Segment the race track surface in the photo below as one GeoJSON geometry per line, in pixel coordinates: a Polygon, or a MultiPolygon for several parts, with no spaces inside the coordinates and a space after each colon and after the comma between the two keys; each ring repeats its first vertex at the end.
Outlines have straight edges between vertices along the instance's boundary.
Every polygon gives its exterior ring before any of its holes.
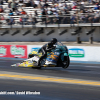
{"type": "Polygon", "coordinates": [[[26,68],[20,67],[22,68],[16,67],[11,67],[10,65],[21,61],[13,60],[0,60],[0,100],[100,100],[100,65],[98,64],[79,64],[71,63],[69,67],[70,68],[64,69],[60,67],[50,67],[39,69],[26,68]],[[35,93],[36,92],[41,94],[33,94],[31,93],[35,93]],[[26,93],[31,92],[28,94],[26,93]]]}

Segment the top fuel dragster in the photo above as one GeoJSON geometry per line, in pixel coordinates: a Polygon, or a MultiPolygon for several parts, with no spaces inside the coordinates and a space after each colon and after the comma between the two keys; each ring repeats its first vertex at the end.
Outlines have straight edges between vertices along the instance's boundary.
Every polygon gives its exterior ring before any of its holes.
{"type": "Polygon", "coordinates": [[[30,54],[29,52],[28,59],[25,60],[20,63],[17,63],[10,66],[21,67],[35,67],[39,68],[44,67],[60,67],[67,68],[69,66],[70,62],[70,60],[67,47],[62,44],[63,43],[57,42],[55,46],[55,49],[52,49],[50,53],[49,51],[47,54],[47,58],[46,56],[40,63],[40,65],[39,67],[37,63],[39,59],[42,55],[41,50],[41,48],[33,50],[30,54]]]}

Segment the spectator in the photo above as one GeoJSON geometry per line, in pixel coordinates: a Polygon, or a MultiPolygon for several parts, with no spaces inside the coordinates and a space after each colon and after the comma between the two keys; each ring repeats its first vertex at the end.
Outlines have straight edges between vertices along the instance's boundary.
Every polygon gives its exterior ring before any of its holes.
{"type": "Polygon", "coordinates": [[[72,9],[74,6],[74,8],[77,6],[77,2],[74,0],[72,5],[72,9]]]}
{"type": "Polygon", "coordinates": [[[84,23],[88,23],[88,19],[90,17],[87,15],[85,15],[84,19],[84,23]]]}
{"type": "Polygon", "coordinates": [[[23,0],[19,0],[19,3],[23,3],[23,0]]]}
{"type": "Polygon", "coordinates": [[[95,17],[94,15],[93,23],[95,23],[99,22],[100,17],[99,12],[96,12],[95,17]]]}
{"type": "Polygon", "coordinates": [[[7,4],[8,2],[8,0],[4,0],[6,1],[7,4]]]}
{"type": "Polygon", "coordinates": [[[49,5],[45,0],[45,5],[44,3],[43,7],[49,7],[49,5]]]}
{"type": "Polygon", "coordinates": [[[14,0],[11,4],[11,7],[13,11],[15,11],[17,6],[17,5],[14,0]]]}
{"type": "Polygon", "coordinates": [[[37,10],[35,10],[35,16],[38,16],[37,10]]]}
{"type": "Polygon", "coordinates": [[[70,14],[68,10],[64,9],[64,14],[66,14],[62,16],[64,16],[62,22],[63,20],[63,24],[69,24],[70,22],[69,23],[70,19],[70,15],[69,17],[70,14]]]}
{"type": "Polygon", "coordinates": [[[46,18],[47,12],[45,9],[43,9],[42,14],[42,24],[46,22],[46,18]]]}
{"type": "Polygon", "coordinates": [[[52,24],[51,20],[49,16],[47,16],[46,19],[46,24],[52,24]]]}
{"type": "Polygon", "coordinates": [[[11,8],[11,5],[12,1],[10,0],[8,2],[8,8],[11,8]]]}
{"type": "Polygon", "coordinates": [[[29,0],[23,0],[23,1],[25,5],[25,7],[27,7],[31,6],[31,5],[29,0]]]}
{"type": "Polygon", "coordinates": [[[88,22],[91,23],[93,22],[94,15],[92,14],[93,13],[89,14],[88,22]]]}
{"type": "Polygon", "coordinates": [[[63,5],[62,3],[61,3],[60,2],[58,6],[59,8],[64,6],[63,5]]]}
{"type": "Polygon", "coordinates": [[[94,8],[94,10],[98,10],[99,8],[99,7],[98,3],[97,3],[94,8]]]}
{"type": "Polygon", "coordinates": [[[52,9],[48,9],[47,12],[48,15],[53,15],[52,9]]]}
{"type": "Polygon", "coordinates": [[[85,17],[82,9],[79,14],[79,23],[84,23],[84,19],[85,17]]]}
{"type": "Polygon", "coordinates": [[[3,0],[0,0],[0,5],[3,5],[3,0]]]}
{"type": "Polygon", "coordinates": [[[21,16],[19,19],[19,24],[21,24],[22,26],[23,22],[23,18],[21,16]]]}
{"type": "Polygon", "coordinates": [[[5,18],[2,14],[0,17],[0,20],[5,20],[5,18]]]}
{"type": "Polygon", "coordinates": [[[23,25],[27,25],[28,23],[27,19],[28,21],[28,15],[27,14],[22,16],[23,25]]]}
{"type": "Polygon", "coordinates": [[[13,13],[11,9],[9,12],[9,16],[13,16],[13,13]]]}
{"type": "Polygon", "coordinates": [[[61,24],[62,22],[63,17],[62,16],[62,12],[60,10],[58,13],[59,17],[58,18],[58,23],[61,24]]]}
{"type": "Polygon", "coordinates": [[[73,6],[72,9],[77,9],[77,6],[73,6]]]}
{"type": "Polygon", "coordinates": [[[26,15],[27,13],[22,9],[21,8],[21,13],[22,15],[26,15]]]}
{"type": "Polygon", "coordinates": [[[74,14],[71,19],[70,24],[75,24],[77,22],[76,15],[74,14]]]}
{"type": "Polygon", "coordinates": [[[13,18],[9,16],[8,26],[9,25],[15,24],[15,22],[14,18],[13,18]]]}
{"type": "Polygon", "coordinates": [[[36,2],[32,2],[31,5],[32,7],[36,8],[37,6],[38,5],[34,3],[36,2]]]}
{"type": "Polygon", "coordinates": [[[35,4],[38,5],[39,5],[40,1],[41,0],[34,0],[35,4]]]}
{"type": "Polygon", "coordinates": [[[38,8],[40,8],[41,10],[42,6],[41,1],[40,3],[39,1],[38,8]]]}
{"type": "Polygon", "coordinates": [[[53,22],[54,24],[58,24],[58,20],[57,13],[55,13],[53,18],[53,22]]]}
{"type": "Polygon", "coordinates": [[[72,10],[71,5],[67,5],[69,6],[67,7],[70,12],[72,10]]]}
{"type": "Polygon", "coordinates": [[[3,11],[3,7],[4,6],[0,5],[0,12],[1,14],[4,10],[3,11]]]}
{"type": "Polygon", "coordinates": [[[35,25],[35,21],[32,16],[32,14],[30,14],[28,20],[28,24],[31,25],[35,25]]]}
{"type": "Polygon", "coordinates": [[[67,4],[65,3],[63,6],[65,7],[63,8],[67,10],[67,4]]]}
{"type": "Polygon", "coordinates": [[[96,4],[96,0],[92,0],[92,4],[96,4]]]}
{"type": "Polygon", "coordinates": [[[90,4],[91,2],[92,4],[92,0],[88,0],[90,4]]]}
{"type": "Polygon", "coordinates": [[[20,15],[21,13],[17,8],[15,11],[16,15],[20,15]]]}
{"type": "Polygon", "coordinates": [[[37,18],[35,18],[39,16],[38,15],[37,11],[35,11],[34,18],[33,18],[35,22],[36,24],[37,22],[37,18]]]}
{"type": "Polygon", "coordinates": [[[22,16],[19,18],[19,22],[22,26],[23,25],[29,24],[27,20],[28,20],[28,16],[24,16],[26,15],[22,16]]]}
{"type": "Polygon", "coordinates": [[[31,0],[28,0],[26,8],[27,7],[31,7],[31,0]]]}

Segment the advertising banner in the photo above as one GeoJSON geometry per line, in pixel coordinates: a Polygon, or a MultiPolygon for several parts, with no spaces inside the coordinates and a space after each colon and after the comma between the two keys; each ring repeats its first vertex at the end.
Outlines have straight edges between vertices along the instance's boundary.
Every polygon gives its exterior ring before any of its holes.
{"type": "MultiPolygon", "coordinates": [[[[100,47],[96,47],[86,46],[67,46],[69,54],[70,60],[73,61],[93,61],[100,62],[100,53],[99,50],[100,52],[100,47]]],[[[33,50],[39,48],[43,46],[41,45],[29,45],[28,48],[28,54],[33,50]]]]}
{"type": "Polygon", "coordinates": [[[87,61],[88,60],[87,57],[87,48],[82,46],[68,46],[68,50],[69,54],[71,60],[76,61],[87,61]]]}
{"type": "Polygon", "coordinates": [[[13,58],[17,57],[20,58],[27,58],[27,46],[25,45],[10,45],[10,57],[13,58]]]}
{"type": "Polygon", "coordinates": [[[100,62],[100,53],[99,50],[100,52],[100,47],[96,47],[86,46],[68,46],[70,59],[74,61],[93,61],[100,62]]]}
{"type": "Polygon", "coordinates": [[[0,57],[4,57],[15,58],[15,57],[22,58],[27,58],[27,46],[25,45],[0,45],[0,57]]]}
{"type": "Polygon", "coordinates": [[[9,57],[9,47],[10,49],[9,45],[0,45],[0,57],[9,57]]]}
{"type": "Polygon", "coordinates": [[[41,45],[28,45],[28,54],[34,50],[35,49],[41,48],[43,46],[41,45]]]}

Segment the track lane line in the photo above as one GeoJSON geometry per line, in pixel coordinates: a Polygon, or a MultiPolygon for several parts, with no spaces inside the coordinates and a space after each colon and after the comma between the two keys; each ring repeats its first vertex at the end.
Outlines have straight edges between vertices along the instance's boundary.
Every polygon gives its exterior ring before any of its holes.
{"type": "Polygon", "coordinates": [[[0,74],[0,78],[5,78],[3,79],[7,78],[8,80],[8,78],[13,79],[11,78],[16,79],[24,79],[30,81],[42,81],[46,82],[44,81],[49,82],[62,83],[70,84],[74,84],[85,85],[100,86],[100,81],[93,81],[89,80],[91,81],[87,80],[75,79],[73,79],[69,78],[71,79],[65,78],[60,78],[52,77],[54,78],[48,77],[50,78],[46,77],[43,77],[31,76],[20,75],[8,74],[0,74]]]}

